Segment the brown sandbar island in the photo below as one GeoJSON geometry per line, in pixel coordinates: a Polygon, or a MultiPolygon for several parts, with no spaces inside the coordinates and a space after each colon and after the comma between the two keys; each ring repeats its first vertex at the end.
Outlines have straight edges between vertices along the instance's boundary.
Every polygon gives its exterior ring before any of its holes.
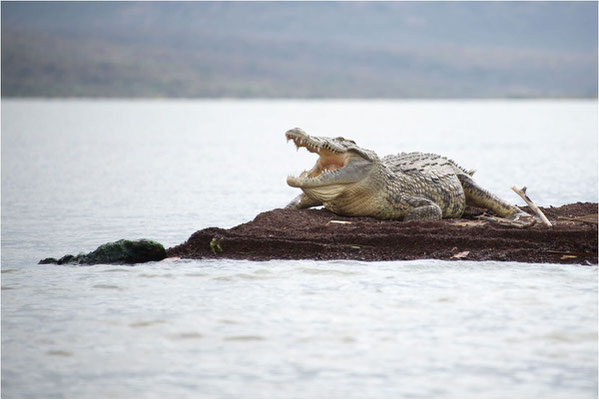
{"type": "MultiPolygon", "coordinates": [[[[569,263],[589,265],[598,263],[597,203],[575,203],[556,207],[539,207],[554,226],[548,227],[538,223],[530,227],[522,228],[498,225],[478,218],[486,210],[468,206],[462,218],[436,221],[388,221],[365,217],[344,217],[323,209],[305,209],[299,210],[277,209],[259,214],[254,220],[229,229],[207,228],[196,232],[183,244],[167,249],[168,256],[194,259],[215,258],[258,260],[285,259],[306,259],[323,260],[346,259],[372,261],[429,259],[482,261],[487,260],[514,261],[536,263],[569,263]]],[[[531,213],[527,207],[521,209],[531,213]]]]}

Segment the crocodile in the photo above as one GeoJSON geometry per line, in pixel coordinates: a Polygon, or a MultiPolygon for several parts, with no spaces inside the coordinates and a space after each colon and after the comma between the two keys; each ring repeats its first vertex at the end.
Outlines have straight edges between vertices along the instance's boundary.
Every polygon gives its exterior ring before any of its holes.
{"type": "Polygon", "coordinates": [[[303,172],[298,176],[287,176],[288,185],[301,189],[302,193],[288,204],[286,208],[299,209],[321,206],[337,214],[348,216],[367,216],[385,220],[438,220],[444,218],[459,218],[467,205],[486,208],[503,218],[516,220],[531,216],[517,207],[498,197],[476,184],[472,178],[474,170],[466,170],[453,161],[437,154],[414,152],[390,155],[380,158],[374,151],[362,148],[351,139],[310,136],[298,127],[285,132],[286,140],[293,141],[298,149],[304,147],[310,152],[318,154],[319,158],[313,168],[303,172]]]}

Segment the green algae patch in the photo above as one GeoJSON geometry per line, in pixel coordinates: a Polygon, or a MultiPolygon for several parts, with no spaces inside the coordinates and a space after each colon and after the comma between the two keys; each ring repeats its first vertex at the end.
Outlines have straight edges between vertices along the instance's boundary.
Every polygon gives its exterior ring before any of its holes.
{"type": "Polygon", "coordinates": [[[100,264],[131,264],[142,263],[152,261],[159,261],[163,259],[167,256],[164,246],[158,242],[146,239],[134,240],[123,239],[113,242],[105,243],[92,252],[86,254],[82,253],[76,256],[70,255],[65,255],[59,259],[51,258],[47,258],[40,261],[39,264],[83,264],[87,265],[100,264]]]}

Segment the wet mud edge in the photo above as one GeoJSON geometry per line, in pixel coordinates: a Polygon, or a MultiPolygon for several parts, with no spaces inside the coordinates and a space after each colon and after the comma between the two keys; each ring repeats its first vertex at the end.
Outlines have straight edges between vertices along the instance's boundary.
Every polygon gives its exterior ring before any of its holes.
{"type": "Polygon", "coordinates": [[[539,223],[529,228],[505,227],[475,219],[486,210],[468,207],[462,218],[437,221],[382,221],[367,217],[343,217],[322,209],[291,210],[277,209],[259,214],[251,221],[229,229],[211,227],[196,232],[184,243],[167,250],[168,257],[176,257],[196,259],[215,258],[258,260],[285,259],[307,259],[322,260],[345,259],[372,261],[428,259],[459,260],[492,260],[542,263],[597,264],[598,242],[597,217],[598,203],[575,203],[556,207],[540,207],[554,226],[547,227],[539,223]],[[572,220],[578,217],[586,217],[581,220],[572,220]]]}

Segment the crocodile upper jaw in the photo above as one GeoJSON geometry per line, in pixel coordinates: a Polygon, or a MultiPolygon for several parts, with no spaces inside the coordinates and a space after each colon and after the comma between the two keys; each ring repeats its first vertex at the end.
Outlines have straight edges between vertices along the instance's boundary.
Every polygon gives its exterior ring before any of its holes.
{"type": "Polygon", "coordinates": [[[348,149],[344,142],[349,144],[355,146],[355,142],[341,138],[313,137],[308,135],[300,129],[296,128],[291,130],[286,133],[287,141],[292,140],[298,149],[303,146],[309,151],[319,155],[317,162],[311,170],[305,171],[298,176],[289,176],[286,181],[290,186],[303,188],[310,187],[319,187],[331,185],[345,185],[354,183],[364,177],[364,173],[370,169],[372,163],[361,156],[352,149],[348,149]]]}

